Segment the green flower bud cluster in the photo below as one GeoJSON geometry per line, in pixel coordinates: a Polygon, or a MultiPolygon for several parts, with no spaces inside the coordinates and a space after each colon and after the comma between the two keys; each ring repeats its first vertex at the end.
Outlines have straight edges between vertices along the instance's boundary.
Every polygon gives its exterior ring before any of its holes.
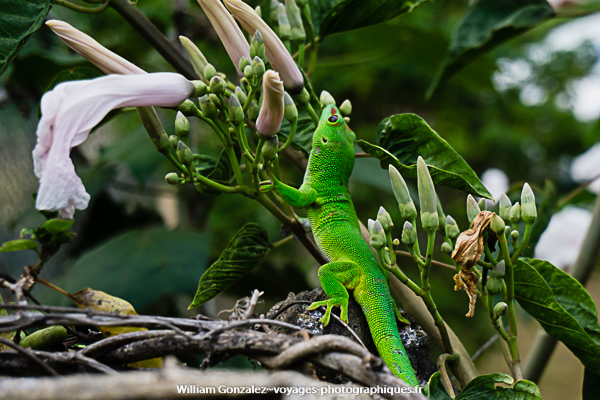
{"type": "Polygon", "coordinates": [[[283,4],[279,3],[277,10],[277,19],[278,23],[279,35],[282,41],[287,41],[291,40],[292,36],[291,31],[291,26],[288,17],[287,13],[286,8],[283,4]]]}
{"type": "Polygon", "coordinates": [[[480,212],[481,211],[479,207],[479,206],[475,200],[472,195],[469,194],[467,198],[467,214],[469,222],[470,223],[472,223],[475,218],[480,212]]]}
{"type": "Polygon", "coordinates": [[[486,282],[486,288],[490,294],[496,294],[500,292],[502,285],[505,273],[505,261],[501,260],[494,268],[491,273],[486,282]]]}
{"type": "Polygon", "coordinates": [[[288,18],[291,28],[291,39],[297,43],[304,43],[306,39],[306,35],[304,27],[302,22],[301,11],[297,5],[295,0],[285,0],[285,7],[288,18]]]}
{"type": "Polygon", "coordinates": [[[417,239],[417,233],[412,224],[408,221],[407,220],[404,224],[401,239],[402,243],[409,247],[414,245],[416,243],[417,239]]]}
{"type": "Polygon", "coordinates": [[[395,197],[399,205],[400,212],[402,217],[409,221],[416,219],[417,211],[409,192],[407,185],[401,175],[395,167],[390,164],[389,168],[389,172],[392,189],[395,197]]]}
{"type": "Polygon", "coordinates": [[[279,146],[278,135],[273,135],[264,141],[264,143],[262,147],[262,151],[263,163],[266,165],[268,162],[277,157],[277,153],[279,146]]]}
{"type": "Polygon", "coordinates": [[[225,82],[222,78],[217,75],[214,75],[210,80],[210,91],[211,93],[216,95],[220,95],[224,93],[226,87],[226,83],[225,82]]]}
{"type": "Polygon", "coordinates": [[[229,101],[229,119],[236,125],[242,124],[244,121],[244,114],[243,109],[237,96],[235,95],[231,95],[229,101]]]}
{"type": "Polygon", "coordinates": [[[297,121],[298,117],[298,113],[297,108],[293,100],[290,95],[286,92],[284,94],[284,118],[290,122],[297,121]]]}
{"type": "Polygon", "coordinates": [[[534,193],[528,183],[525,183],[522,190],[521,199],[522,206],[521,209],[521,217],[523,221],[527,224],[531,224],[536,221],[537,216],[537,212],[534,193]]]}
{"type": "Polygon", "coordinates": [[[494,213],[491,220],[490,225],[490,229],[494,232],[500,237],[500,235],[504,235],[505,228],[505,224],[504,220],[494,213]]]}
{"type": "Polygon", "coordinates": [[[460,230],[456,222],[452,217],[448,215],[446,218],[445,225],[445,234],[448,238],[455,239],[460,235],[460,230]]]}
{"type": "MultiPolygon", "coordinates": [[[[190,124],[187,118],[180,112],[178,112],[176,116],[175,123],[175,134],[180,138],[184,138],[184,139],[188,137],[190,132],[190,124]]],[[[172,146],[172,143],[169,144],[172,146]]]]}
{"type": "Polygon", "coordinates": [[[379,211],[378,209],[377,219],[381,224],[383,228],[386,232],[389,232],[393,226],[393,221],[392,223],[391,215],[386,211],[384,207],[380,207],[379,211]]]}
{"type": "Polygon", "coordinates": [[[169,135],[169,140],[171,148],[176,150],[178,145],[178,143],[180,140],[180,138],[179,137],[175,135],[171,135],[170,137],[169,135]]]}
{"type": "Polygon", "coordinates": [[[246,103],[247,97],[247,95],[238,85],[235,89],[234,94],[238,99],[240,104],[242,105],[246,103]]]}
{"type": "Polygon", "coordinates": [[[382,225],[379,221],[375,221],[370,219],[368,221],[368,228],[370,235],[370,244],[374,249],[379,250],[385,245],[386,241],[385,233],[382,225]]]}
{"type": "Polygon", "coordinates": [[[519,202],[516,202],[511,208],[509,214],[510,221],[514,224],[518,224],[521,220],[521,208],[519,202]]]}
{"type": "Polygon", "coordinates": [[[499,201],[499,214],[502,219],[506,222],[510,222],[510,210],[512,206],[512,204],[510,200],[506,194],[502,192],[502,194],[499,201]]]}
{"type": "Polygon", "coordinates": [[[205,95],[208,89],[207,85],[202,81],[200,80],[195,80],[190,82],[194,85],[195,90],[193,96],[197,97],[205,95]]]}
{"type": "Polygon", "coordinates": [[[452,254],[453,250],[452,246],[448,242],[444,242],[441,247],[441,251],[447,254],[452,254]]]}
{"type": "MultiPolygon", "coordinates": [[[[259,80],[264,75],[265,71],[265,65],[262,59],[257,56],[256,55],[253,59],[251,66],[251,70],[253,75],[257,77],[259,80]]],[[[246,70],[244,70],[244,74],[246,75],[246,70]]]]}
{"type": "Polygon", "coordinates": [[[217,115],[217,106],[214,101],[212,97],[209,95],[204,95],[198,99],[202,113],[207,117],[210,118],[215,118],[217,115]]]}
{"type": "Polygon", "coordinates": [[[257,57],[262,60],[266,60],[265,52],[265,48],[264,41],[262,35],[259,30],[256,30],[253,36],[250,47],[250,55],[253,59],[257,57]]]}
{"type": "Polygon", "coordinates": [[[188,146],[187,146],[181,141],[179,141],[176,152],[177,156],[179,160],[183,165],[188,166],[192,164],[193,159],[193,155],[191,151],[188,146]]]}
{"type": "Polygon", "coordinates": [[[436,231],[439,226],[439,220],[437,210],[437,204],[435,189],[427,166],[423,158],[419,156],[417,163],[417,179],[420,205],[421,207],[421,221],[423,228],[428,232],[436,231]]]}

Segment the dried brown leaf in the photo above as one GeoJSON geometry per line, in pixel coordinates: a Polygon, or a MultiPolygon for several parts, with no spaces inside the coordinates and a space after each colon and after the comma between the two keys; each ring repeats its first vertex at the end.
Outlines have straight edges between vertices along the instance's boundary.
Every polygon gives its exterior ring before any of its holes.
{"type": "Polygon", "coordinates": [[[469,270],[477,263],[484,251],[484,237],[483,232],[489,225],[494,214],[489,211],[481,211],[475,218],[471,224],[471,228],[461,233],[458,237],[452,257],[461,267],[469,270]]]}
{"type": "Polygon", "coordinates": [[[466,291],[470,299],[469,306],[469,312],[465,315],[468,317],[473,317],[474,315],[475,306],[477,295],[476,290],[478,279],[477,275],[473,272],[465,269],[461,269],[458,274],[454,275],[454,280],[456,284],[454,288],[455,291],[464,290],[466,291]]]}

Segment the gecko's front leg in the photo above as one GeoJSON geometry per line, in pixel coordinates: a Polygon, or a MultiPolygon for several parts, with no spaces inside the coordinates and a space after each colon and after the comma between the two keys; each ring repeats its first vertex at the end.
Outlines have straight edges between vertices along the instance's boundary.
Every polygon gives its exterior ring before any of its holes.
{"type": "Polygon", "coordinates": [[[307,208],[316,202],[317,198],[317,193],[305,182],[298,190],[281,182],[274,176],[270,172],[269,174],[271,182],[266,184],[261,184],[261,191],[265,192],[268,191],[273,191],[279,195],[282,199],[295,208],[307,208]]]}

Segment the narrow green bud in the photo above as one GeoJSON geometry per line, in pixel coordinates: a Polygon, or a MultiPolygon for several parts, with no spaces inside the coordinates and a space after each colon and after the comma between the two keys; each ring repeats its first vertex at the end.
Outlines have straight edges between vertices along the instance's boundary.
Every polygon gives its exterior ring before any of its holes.
{"type": "Polygon", "coordinates": [[[446,236],[452,239],[456,239],[460,234],[460,230],[455,221],[452,217],[448,215],[446,218],[445,227],[445,232],[446,236]]]}
{"type": "Polygon", "coordinates": [[[385,208],[381,206],[379,210],[377,215],[377,219],[381,224],[384,230],[387,232],[393,227],[393,223],[390,215],[385,209],[385,208]]]}
{"type": "Polygon", "coordinates": [[[335,105],[336,103],[333,97],[330,93],[326,91],[322,91],[320,97],[320,103],[322,108],[324,108],[328,105],[335,105]]]}
{"type": "Polygon", "coordinates": [[[514,241],[518,240],[519,236],[520,236],[520,232],[517,230],[513,230],[511,233],[511,237],[514,241]]]}
{"type": "Polygon", "coordinates": [[[482,211],[487,210],[487,204],[485,199],[483,198],[479,200],[478,205],[479,209],[482,211]]]}
{"type": "Polygon", "coordinates": [[[193,96],[193,97],[197,97],[202,96],[207,93],[207,86],[203,81],[199,80],[195,80],[190,82],[194,85],[195,89],[193,96]]]}
{"type": "Polygon", "coordinates": [[[260,110],[259,106],[257,105],[255,101],[252,101],[250,106],[248,109],[248,115],[249,119],[254,120],[256,120],[258,117],[260,110]]]}
{"type": "Polygon", "coordinates": [[[521,209],[521,215],[522,219],[526,224],[530,224],[536,221],[537,216],[537,212],[534,193],[528,183],[525,183],[522,190],[521,199],[522,204],[521,209]]]}
{"type": "Polygon", "coordinates": [[[262,10],[260,6],[258,6],[255,8],[255,12],[256,12],[258,16],[262,18],[262,10]]]}
{"type": "Polygon", "coordinates": [[[399,205],[400,212],[403,218],[409,220],[413,220],[416,218],[417,214],[416,208],[413,202],[406,184],[402,176],[394,166],[390,164],[389,167],[389,172],[392,189],[395,197],[399,205]]]}
{"type": "Polygon", "coordinates": [[[300,94],[294,96],[294,97],[298,102],[300,104],[306,104],[308,103],[310,99],[310,95],[305,87],[303,89],[300,93],[300,94]]]}
{"type": "Polygon", "coordinates": [[[469,194],[467,198],[467,214],[469,222],[470,224],[480,212],[479,206],[475,200],[472,195],[469,194]]]}
{"type": "Polygon", "coordinates": [[[178,110],[185,114],[186,115],[190,115],[192,111],[195,107],[195,104],[190,100],[188,99],[182,103],[178,106],[178,110]]]}
{"type": "Polygon", "coordinates": [[[235,89],[234,93],[237,98],[242,105],[246,103],[247,97],[246,93],[238,86],[235,89]]]}
{"type": "Polygon", "coordinates": [[[501,317],[505,315],[506,315],[508,307],[506,303],[504,302],[498,302],[494,307],[493,311],[496,316],[501,317]]]}
{"type": "Polygon", "coordinates": [[[265,67],[264,63],[260,57],[256,56],[255,56],[252,63],[252,73],[260,79],[264,74],[265,72],[265,67]]]}
{"type": "Polygon", "coordinates": [[[511,208],[509,216],[512,223],[517,224],[521,221],[521,208],[519,202],[516,202],[511,208]]]}
{"type": "Polygon", "coordinates": [[[443,210],[439,196],[438,197],[436,193],[436,209],[438,214],[439,224],[439,229],[445,234],[446,215],[444,214],[443,210]]]}
{"type": "Polygon", "coordinates": [[[179,160],[183,165],[189,165],[192,163],[193,157],[191,150],[181,141],[179,141],[176,152],[179,160]]]}
{"type": "Polygon", "coordinates": [[[273,135],[264,141],[262,149],[262,156],[265,164],[276,157],[279,146],[278,135],[273,135]]]}
{"type": "Polygon", "coordinates": [[[271,0],[270,5],[270,21],[272,26],[275,25],[278,20],[278,14],[277,16],[279,6],[280,4],[278,0],[271,0]]]}
{"type": "Polygon", "coordinates": [[[243,72],[246,79],[251,79],[253,75],[253,70],[251,65],[249,65],[244,68],[243,72]]]}
{"type": "Polygon", "coordinates": [[[291,122],[293,121],[297,121],[298,117],[298,112],[295,104],[293,100],[290,95],[286,92],[284,92],[284,115],[285,119],[291,122]]]}
{"type": "Polygon", "coordinates": [[[244,119],[244,114],[243,109],[236,95],[231,95],[229,101],[229,117],[232,122],[237,125],[238,124],[243,123],[244,119]]]}
{"type": "MultiPolygon", "coordinates": [[[[180,41],[190,59],[190,61],[197,75],[206,83],[209,81],[204,76],[204,70],[208,62],[204,55],[198,48],[191,40],[184,36],[179,36],[180,41]]],[[[199,94],[194,97],[200,96],[199,94]]]]}
{"type": "Polygon", "coordinates": [[[495,294],[499,293],[502,287],[503,280],[505,273],[505,261],[501,260],[493,269],[486,283],[486,288],[490,294],[495,294]]]}
{"type": "Polygon", "coordinates": [[[177,173],[170,173],[165,176],[165,180],[168,184],[173,185],[175,185],[179,183],[180,182],[179,177],[177,173]]]}
{"type": "Polygon", "coordinates": [[[341,105],[339,108],[340,112],[345,115],[348,116],[351,114],[352,110],[352,106],[350,101],[346,99],[341,105]]]}
{"type": "Polygon", "coordinates": [[[265,48],[264,41],[262,35],[259,30],[256,30],[253,36],[250,47],[250,56],[253,58],[258,57],[261,59],[265,59],[265,48]]]}
{"type": "Polygon", "coordinates": [[[441,247],[442,252],[446,253],[447,254],[452,254],[453,250],[451,245],[449,243],[445,242],[444,242],[441,247]]]}
{"type": "Polygon", "coordinates": [[[499,214],[501,218],[505,220],[507,223],[510,219],[510,209],[512,206],[511,202],[507,195],[503,192],[502,194],[499,201],[499,214]]]}
{"type": "Polygon", "coordinates": [[[305,41],[306,35],[303,24],[300,10],[296,4],[295,0],[285,0],[285,5],[286,11],[291,28],[291,32],[292,40],[299,43],[305,41]]]}
{"type": "Polygon", "coordinates": [[[204,71],[204,77],[209,81],[215,76],[217,75],[217,72],[215,68],[212,64],[209,63],[205,66],[204,71]]]}
{"type": "Polygon", "coordinates": [[[491,219],[490,226],[491,230],[497,234],[498,235],[503,235],[504,233],[505,227],[505,223],[503,219],[498,216],[498,215],[494,214],[491,219]]]}
{"type": "Polygon", "coordinates": [[[439,224],[438,214],[437,212],[436,195],[433,183],[426,164],[423,158],[419,155],[417,162],[417,179],[420,205],[421,209],[421,219],[422,225],[425,230],[434,230],[438,228],[439,224]]]}
{"type": "Polygon", "coordinates": [[[217,95],[221,94],[225,91],[226,85],[223,79],[218,76],[215,76],[210,79],[210,89],[211,93],[217,95]]]}
{"type": "Polygon", "coordinates": [[[187,118],[180,112],[178,112],[176,116],[175,123],[175,132],[178,137],[182,138],[186,138],[189,136],[190,130],[190,124],[187,118]]]}
{"type": "Polygon", "coordinates": [[[239,70],[243,72],[244,71],[246,67],[251,65],[251,61],[247,58],[243,56],[242,56],[239,61],[238,68],[239,66],[239,70]]]}
{"type": "Polygon", "coordinates": [[[403,229],[401,239],[403,243],[407,246],[411,246],[415,244],[417,239],[417,234],[412,224],[408,221],[406,221],[403,226],[403,229]]]}
{"type": "Polygon", "coordinates": [[[176,136],[175,135],[171,135],[169,138],[169,140],[170,144],[173,149],[177,149],[178,143],[180,139],[176,136]]]}
{"type": "Polygon", "coordinates": [[[291,26],[287,14],[286,9],[284,5],[280,3],[278,6],[278,12],[277,17],[279,28],[279,37],[284,41],[291,40],[291,26]]]}
{"type": "Polygon", "coordinates": [[[206,95],[199,98],[199,103],[202,111],[205,116],[209,118],[214,118],[216,115],[217,107],[216,109],[216,104],[212,101],[208,95],[206,95]]]}
{"type": "Polygon", "coordinates": [[[385,244],[386,240],[384,231],[382,226],[379,221],[374,221],[369,219],[368,224],[370,235],[370,242],[371,246],[377,250],[381,249],[385,244]]]}

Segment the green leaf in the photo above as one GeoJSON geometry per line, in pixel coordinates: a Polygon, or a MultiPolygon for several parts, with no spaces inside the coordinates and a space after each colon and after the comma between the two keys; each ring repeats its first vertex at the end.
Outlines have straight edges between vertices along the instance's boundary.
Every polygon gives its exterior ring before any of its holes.
{"type": "Polygon", "coordinates": [[[47,230],[50,234],[56,234],[67,231],[73,224],[74,220],[51,219],[47,221],[43,224],[43,228],[47,230]]]}
{"type": "Polygon", "coordinates": [[[17,239],[19,240],[10,241],[3,244],[0,248],[0,252],[10,252],[24,250],[37,250],[38,246],[37,242],[27,239],[17,239]]]}
{"type": "Polygon", "coordinates": [[[539,389],[535,383],[525,380],[519,380],[511,387],[496,386],[497,384],[512,385],[513,379],[509,375],[500,373],[493,373],[488,375],[481,375],[470,381],[455,399],[458,400],[477,400],[481,399],[490,400],[511,400],[515,399],[524,400],[542,400],[539,389]]]}
{"type": "MultiPolygon", "coordinates": [[[[230,159],[226,151],[222,150],[218,160],[206,155],[200,155],[194,156],[193,162],[197,167],[198,172],[202,175],[212,180],[225,185],[229,185],[234,176],[230,159]]],[[[206,187],[201,187],[200,192],[208,196],[218,196],[222,192],[206,187]]],[[[236,156],[239,162],[241,152],[237,146],[235,148],[236,156]]]]}
{"type": "Polygon", "coordinates": [[[443,83],[475,59],[508,40],[523,33],[554,16],[554,11],[546,0],[479,0],[469,9],[464,19],[453,33],[447,54],[427,92],[426,97],[430,97],[438,85],[443,83]]]}
{"type": "Polygon", "coordinates": [[[320,32],[321,38],[329,35],[372,25],[384,22],[403,14],[410,12],[427,0],[343,0],[333,7],[327,14],[320,25],[320,32]]]}
{"type": "Polygon", "coordinates": [[[427,385],[423,388],[424,390],[424,395],[426,395],[429,400],[449,400],[451,399],[448,395],[443,386],[441,382],[441,373],[437,370],[430,378],[427,385]]]}
{"type": "Polygon", "coordinates": [[[600,377],[592,372],[586,368],[584,371],[584,375],[582,393],[582,400],[597,400],[600,392],[600,377]]]}
{"type": "Polygon", "coordinates": [[[0,75],[3,73],[9,63],[13,60],[20,48],[24,46],[30,35],[40,28],[51,7],[52,0],[28,0],[26,1],[3,1],[0,16],[0,75]]]}
{"type": "MultiPolygon", "coordinates": [[[[309,116],[304,110],[300,110],[296,130],[291,147],[302,152],[306,155],[309,155],[312,149],[312,141],[315,128],[311,118],[309,116]]],[[[279,141],[284,143],[289,135],[290,129],[290,123],[286,120],[284,120],[278,133],[279,141]]]]}
{"type": "MultiPolygon", "coordinates": [[[[146,228],[142,230],[132,230],[116,236],[83,254],[73,265],[56,283],[60,287],[72,293],[91,285],[96,289],[129,301],[139,311],[163,296],[192,292],[195,288],[195,283],[190,277],[206,269],[210,238],[205,234],[192,231],[170,231],[163,228],[146,228]]],[[[42,300],[48,302],[56,302],[59,297],[52,294],[42,300]]]]}
{"type": "Polygon", "coordinates": [[[466,162],[450,145],[428,126],[424,120],[415,114],[400,114],[384,119],[380,124],[377,130],[376,140],[379,146],[360,140],[356,143],[367,153],[379,159],[382,168],[387,169],[389,164],[394,165],[404,177],[417,178],[416,164],[418,156],[422,156],[428,165],[433,183],[461,190],[474,195],[491,199],[492,196],[466,162]]]}
{"type": "Polygon", "coordinates": [[[201,277],[196,294],[192,303],[188,309],[196,308],[219,294],[231,286],[240,279],[247,273],[256,267],[272,247],[268,233],[265,228],[255,223],[248,223],[240,230],[230,242],[219,258],[201,277]]]}
{"type": "Polygon", "coordinates": [[[519,259],[514,268],[515,286],[515,297],[523,309],[537,320],[545,331],[551,336],[564,343],[583,364],[593,373],[600,374],[600,350],[599,331],[596,308],[588,293],[575,279],[546,261],[531,259],[519,259]]]}
{"type": "Polygon", "coordinates": [[[320,32],[320,28],[321,24],[324,19],[330,12],[333,8],[343,0],[320,0],[318,1],[310,1],[309,3],[311,14],[312,23],[315,34],[315,36],[319,36],[320,32]]]}

